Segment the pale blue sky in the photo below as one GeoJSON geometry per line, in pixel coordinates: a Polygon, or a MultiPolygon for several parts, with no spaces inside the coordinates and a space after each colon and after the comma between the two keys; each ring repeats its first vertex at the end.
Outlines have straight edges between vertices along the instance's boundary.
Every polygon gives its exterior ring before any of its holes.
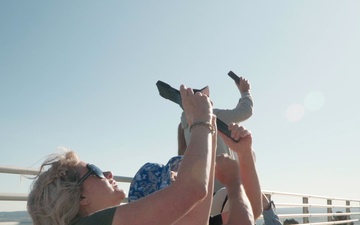
{"type": "MultiPolygon", "coordinates": [[[[226,75],[229,70],[250,79],[254,101],[254,115],[243,125],[253,132],[258,170],[263,190],[271,190],[360,199],[359,162],[360,109],[358,87],[360,80],[360,0],[344,0],[276,1],[76,1],[0,1],[0,150],[2,154],[0,165],[38,167],[46,155],[55,152],[58,146],[66,146],[76,151],[84,161],[92,162],[105,170],[112,170],[116,175],[133,176],[139,167],[148,162],[165,163],[177,151],[176,134],[181,111],[179,107],[159,96],[155,83],[162,80],[177,88],[183,83],[190,87],[199,88],[209,84],[215,108],[231,108],[236,105],[239,95],[235,85],[226,75]]],[[[30,181],[15,175],[1,175],[1,192],[28,192],[30,181]]],[[[23,210],[25,203],[0,202],[0,210],[23,210]]]]}

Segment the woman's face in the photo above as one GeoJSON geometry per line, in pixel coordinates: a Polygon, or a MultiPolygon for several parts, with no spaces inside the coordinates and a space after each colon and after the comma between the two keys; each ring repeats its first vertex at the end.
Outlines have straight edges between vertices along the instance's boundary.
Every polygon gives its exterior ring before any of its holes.
{"type": "MultiPolygon", "coordinates": [[[[80,210],[87,215],[99,210],[110,207],[120,205],[121,201],[126,197],[124,190],[120,189],[117,184],[113,177],[113,174],[109,171],[105,171],[107,172],[103,172],[105,178],[100,178],[94,174],[92,174],[82,182],[81,186],[82,190],[82,197],[80,201],[81,208],[80,210]]],[[[88,164],[82,161],[78,164],[77,168],[80,173],[80,177],[82,177],[90,170],[85,166],[88,164]]]]}

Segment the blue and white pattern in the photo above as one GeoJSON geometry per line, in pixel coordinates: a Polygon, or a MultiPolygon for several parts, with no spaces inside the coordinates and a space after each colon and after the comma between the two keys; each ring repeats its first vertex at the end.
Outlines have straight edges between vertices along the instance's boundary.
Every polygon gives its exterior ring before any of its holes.
{"type": "Polygon", "coordinates": [[[183,156],[176,156],[171,158],[166,165],[155,163],[147,163],[142,166],[135,175],[130,185],[129,193],[128,198],[129,202],[131,202],[146,196],[154,192],[166,187],[171,184],[171,171],[177,172],[181,161],[183,156]]]}

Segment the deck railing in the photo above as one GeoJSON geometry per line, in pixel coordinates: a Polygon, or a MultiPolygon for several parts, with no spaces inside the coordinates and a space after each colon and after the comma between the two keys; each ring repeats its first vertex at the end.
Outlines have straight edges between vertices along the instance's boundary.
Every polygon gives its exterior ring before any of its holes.
{"type": "Polygon", "coordinates": [[[275,203],[279,218],[283,221],[287,219],[294,219],[300,223],[298,224],[312,224],[316,225],[325,224],[352,224],[356,225],[360,224],[360,200],[356,199],[351,199],[339,198],[324,196],[293,193],[272,191],[262,190],[267,195],[269,199],[273,200],[275,203]]]}
{"type": "MultiPolygon", "coordinates": [[[[314,225],[345,224],[352,225],[350,224],[360,225],[360,200],[354,199],[347,199],[305,194],[282,192],[263,190],[263,191],[269,198],[275,202],[277,214],[283,222],[289,219],[293,219],[301,224],[314,225]]],[[[18,167],[0,166],[0,173],[14,174],[19,175],[36,175],[39,171],[36,169],[22,168],[18,167]]],[[[0,201],[27,201],[27,193],[2,193],[0,189],[0,201]]],[[[130,183],[132,179],[132,177],[116,176],[114,177],[117,182],[130,183]]],[[[257,220],[257,224],[263,224],[262,217],[257,220]]]]}

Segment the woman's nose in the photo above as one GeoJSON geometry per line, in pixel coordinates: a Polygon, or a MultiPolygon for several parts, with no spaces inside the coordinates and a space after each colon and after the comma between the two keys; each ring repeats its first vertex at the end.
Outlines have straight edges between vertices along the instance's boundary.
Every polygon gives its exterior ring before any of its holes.
{"type": "Polygon", "coordinates": [[[110,171],[107,171],[103,172],[104,176],[108,179],[112,179],[113,177],[113,173],[110,171]]]}

